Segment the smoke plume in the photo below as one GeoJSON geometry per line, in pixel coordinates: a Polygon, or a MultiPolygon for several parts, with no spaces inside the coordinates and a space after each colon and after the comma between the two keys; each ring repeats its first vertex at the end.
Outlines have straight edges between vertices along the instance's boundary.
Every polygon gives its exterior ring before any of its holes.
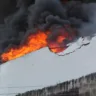
{"type": "MultiPolygon", "coordinates": [[[[57,47],[61,46],[64,47],[66,47],[62,49],[63,50],[68,47],[64,45],[74,42],[76,42],[76,40],[82,37],[83,39],[88,37],[89,41],[90,40],[95,36],[96,32],[95,29],[96,31],[96,3],[86,3],[82,2],[79,0],[78,1],[72,0],[73,1],[65,0],[24,0],[14,0],[14,2],[11,2],[11,0],[7,0],[8,3],[6,4],[1,0],[0,3],[0,4],[2,3],[3,4],[2,8],[4,7],[5,9],[4,5],[9,6],[7,10],[5,11],[0,10],[1,14],[0,19],[0,53],[1,55],[7,51],[12,47],[15,46],[19,46],[25,43],[25,41],[30,34],[36,34],[37,30],[40,30],[46,33],[48,36],[47,41],[48,41],[48,45],[47,43],[46,47],[47,45],[52,52],[53,50],[51,48],[54,44],[52,43],[56,42],[58,35],[62,35],[66,36],[69,34],[72,34],[73,31],[76,30],[74,40],[72,37],[70,40],[70,38],[62,43],[60,42],[66,39],[63,38],[65,37],[62,37],[63,39],[58,41],[60,44],[55,47],[57,47]],[[48,35],[49,34],[45,32],[51,30],[51,35],[48,35]],[[67,29],[68,33],[68,34],[64,34],[64,33],[67,29]],[[60,33],[58,34],[58,31],[60,31],[60,33]],[[10,13],[9,11],[10,9],[10,13]]],[[[81,44],[80,48],[84,44],[81,44]]],[[[54,51],[55,53],[57,50],[54,51]]],[[[61,49],[60,49],[58,52],[61,50],[61,49]]],[[[1,61],[2,63],[2,60],[1,61]]]]}

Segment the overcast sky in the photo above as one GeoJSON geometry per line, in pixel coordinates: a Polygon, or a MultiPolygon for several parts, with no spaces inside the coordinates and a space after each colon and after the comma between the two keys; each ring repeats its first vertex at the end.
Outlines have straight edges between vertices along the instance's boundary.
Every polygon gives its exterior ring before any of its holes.
{"type": "MultiPolygon", "coordinates": [[[[96,38],[94,38],[91,43],[91,44],[85,47],[82,47],[81,49],[76,52],[66,56],[63,56],[61,57],[55,54],[50,52],[49,49],[45,48],[42,49],[32,53],[20,58],[16,59],[12,61],[10,61],[2,65],[1,64],[0,71],[0,94],[5,93],[3,94],[10,93],[14,93],[23,92],[34,89],[42,88],[46,86],[52,85],[72,79],[77,78],[80,76],[90,74],[88,73],[96,72],[96,38]],[[15,88],[5,88],[8,87],[17,87],[15,86],[19,87],[24,86],[33,86],[33,87],[15,88]]],[[[8,96],[6,95],[0,95],[1,96],[8,96]]],[[[7,95],[10,96],[16,96],[14,95],[7,95]]]]}

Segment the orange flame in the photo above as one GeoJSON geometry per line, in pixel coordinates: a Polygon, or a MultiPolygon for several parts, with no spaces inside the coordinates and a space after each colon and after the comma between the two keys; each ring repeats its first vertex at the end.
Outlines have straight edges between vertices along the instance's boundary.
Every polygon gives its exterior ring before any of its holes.
{"type": "Polygon", "coordinates": [[[34,34],[29,35],[29,37],[27,39],[27,43],[19,46],[20,47],[11,48],[6,52],[1,55],[2,61],[4,62],[17,58],[22,56],[26,54],[39,49],[43,47],[47,46],[47,41],[46,43],[47,36],[48,35],[43,32],[39,31],[37,33],[33,35],[34,34]]]}
{"type": "Polygon", "coordinates": [[[66,48],[64,45],[61,45],[57,43],[53,42],[52,41],[49,45],[49,48],[52,52],[57,53],[64,51],[66,48]]]}
{"type": "Polygon", "coordinates": [[[5,53],[1,54],[1,58],[2,62],[6,62],[10,60],[15,59],[22,56],[26,54],[40,49],[41,48],[46,47],[48,46],[51,51],[55,53],[61,52],[67,48],[64,43],[63,41],[67,38],[68,40],[68,32],[65,33],[65,28],[63,33],[61,30],[61,32],[58,36],[57,34],[56,41],[51,41],[49,40],[48,42],[48,37],[51,33],[50,31],[44,32],[40,31],[40,30],[34,34],[30,34],[24,44],[21,45],[16,47],[9,48],[5,53]]]}
{"type": "Polygon", "coordinates": [[[68,46],[65,45],[67,44],[66,41],[67,41],[71,42],[74,38],[75,34],[76,35],[75,31],[76,33],[75,29],[73,29],[69,26],[68,25],[64,27],[67,27],[65,28],[59,28],[59,30],[57,29],[58,30],[57,34],[55,34],[51,35],[51,38],[55,38],[52,40],[49,39],[48,42],[48,46],[51,51],[55,53],[58,53],[64,51],[68,46]],[[67,28],[71,31],[69,33],[66,29],[67,28]],[[55,35],[55,37],[53,36],[55,35]]]}

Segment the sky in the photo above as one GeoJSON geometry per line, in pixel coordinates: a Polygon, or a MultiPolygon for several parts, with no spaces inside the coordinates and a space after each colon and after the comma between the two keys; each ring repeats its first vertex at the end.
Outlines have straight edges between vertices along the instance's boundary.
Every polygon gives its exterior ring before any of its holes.
{"type": "Polygon", "coordinates": [[[93,38],[90,45],[83,47],[77,51],[69,55],[65,56],[59,56],[51,52],[50,52],[48,48],[44,48],[29,54],[20,58],[18,58],[14,60],[8,62],[0,66],[0,96],[15,96],[15,94],[4,95],[4,94],[11,93],[20,93],[35,89],[46,87],[52,85],[54,85],[58,83],[65,82],[63,81],[74,79],[84,75],[86,75],[93,72],[96,72],[96,52],[96,38],[93,38]]]}

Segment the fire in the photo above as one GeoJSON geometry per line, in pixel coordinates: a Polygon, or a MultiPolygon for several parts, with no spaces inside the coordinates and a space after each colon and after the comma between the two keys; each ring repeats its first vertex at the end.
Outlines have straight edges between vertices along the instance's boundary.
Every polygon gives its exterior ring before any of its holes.
{"type": "MultiPolygon", "coordinates": [[[[57,33],[55,35],[55,39],[54,37],[54,33],[53,36],[51,31],[43,32],[39,30],[40,31],[38,31],[34,34],[30,34],[25,41],[24,44],[17,46],[9,48],[5,53],[1,54],[1,58],[2,62],[6,62],[10,60],[15,59],[22,56],[26,54],[40,49],[41,48],[46,47],[48,46],[51,51],[55,53],[61,52],[67,48],[66,43],[64,42],[67,38],[69,41],[71,37],[72,39],[72,35],[69,36],[69,33],[64,29],[66,28],[61,29],[63,28],[59,29],[57,33]],[[49,39],[50,35],[53,40],[49,39]]],[[[74,33],[71,34],[75,35],[74,33]]]]}
{"type": "Polygon", "coordinates": [[[47,36],[48,35],[41,31],[37,31],[39,32],[35,32],[37,33],[33,35],[34,34],[30,34],[27,39],[25,44],[19,46],[14,48],[10,48],[7,52],[3,53],[1,56],[2,61],[4,62],[17,58],[22,56],[26,54],[39,49],[43,47],[47,46],[47,41],[46,43],[47,36]]]}
{"type": "Polygon", "coordinates": [[[51,42],[49,45],[49,48],[52,52],[57,53],[64,51],[67,47],[63,45],[61,45],[55,42],[51,42]]]}
{"type": "Polygon", "coordinates": [[[75,29],[73,29],[69,26],[65,26],[62,28],[62,27],[58,29],[57,27],[56,31],[58,31],[58,32],[51,34],[51,37],[52,39],[49,38],[48,41],[48,46],[51,51],[55,53],[58,53],[63,51],[67,48],[69,47],[67,46],[68,42],[71,42],[75,37],[74,36],[76,35],[75,31],[76,33],[75,29]],[[68,30],[69,30],[71,31],[69,32],[68,30]],[[65,27],[67,28],[63,28],[65,27]],[[67,29],[68,29],[67,31],[66,29],[67,29]]]}
{"type": "Polygon", "coordinates": [[[63,36],[58,36],[57,42],[60,43],[63,41],[65,40],[63,39],[67,39],[63,36]]]}

